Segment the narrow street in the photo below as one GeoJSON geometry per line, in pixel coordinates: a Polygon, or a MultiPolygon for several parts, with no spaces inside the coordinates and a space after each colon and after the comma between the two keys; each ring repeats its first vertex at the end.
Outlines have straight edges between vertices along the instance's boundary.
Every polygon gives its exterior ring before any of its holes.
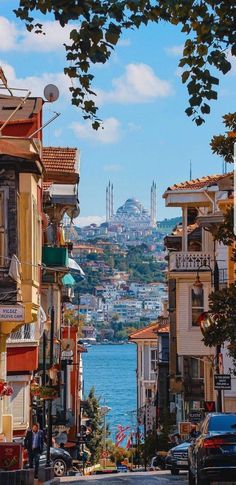
{"type": "Polygon", "coordinates": [[[160,472],[134,473],[120,473],[117,475],[98,476],[78,477],[67,477],[60,480],[60,483],[74,484],[80,484],[78,485],[87,484],[90,480],[94,485],[96,484],[100,485],[105,484],[118,485],[122,484],[131,485],[170,485],[175,483],[179,485],[187,485],[187,474],[183,473],[179,476],[174,476],[172,477],[170,473],[165,471],[158,471],[160,472]]]}

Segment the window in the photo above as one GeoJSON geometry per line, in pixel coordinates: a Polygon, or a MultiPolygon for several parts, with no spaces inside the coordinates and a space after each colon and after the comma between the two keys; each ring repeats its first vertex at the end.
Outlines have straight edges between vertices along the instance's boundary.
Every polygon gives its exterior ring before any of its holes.
{"type": "Polygon", "coordinates": [[[204,293],[203,289],[199,291],[199,294],[195,294],[194,290],[192,288],[191,293],[192,315],[192,326],[197,327],[199,326],[198,321],[197,323],[198,318],[204,311],[204,293]]]}
{"type": "Polygon", "coordinates": [[[190,358],[189,361],[189,373],[191,378],[195,379],[204,378],[204,362],[198,358],[190,358]]]}
{"type": "Polygon", "coordinates": [[[157,368],[158,358],[158,353],[157,349],[151,349],[151,372],[155,372],[157,368]]]}
{"type": "Polygon", "coordinates": [[[149,400],[150,399],[152,399],[152,389],[150,388],[146,388],[145,391],[145,398],[149,400]]]}

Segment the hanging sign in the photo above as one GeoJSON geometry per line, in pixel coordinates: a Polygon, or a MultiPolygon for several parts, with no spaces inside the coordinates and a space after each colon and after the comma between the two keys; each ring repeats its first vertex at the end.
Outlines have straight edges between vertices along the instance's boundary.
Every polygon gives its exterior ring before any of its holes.
{"type": "Polygon", "coordinates": [[[217,390],[231,390],[231,375],[229,374],[217,374],[215,375],[214,376],[214,389],[217,390]]]}

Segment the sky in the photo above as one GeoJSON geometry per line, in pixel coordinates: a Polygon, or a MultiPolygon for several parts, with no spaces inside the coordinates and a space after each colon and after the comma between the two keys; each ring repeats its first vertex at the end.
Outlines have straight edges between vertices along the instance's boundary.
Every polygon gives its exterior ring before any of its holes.
{"type": "Polygon", "coordinates": [[[181,72],[177,65],[185,38],[178,28],[163,23],[125,32],[107,64],[95,66],[92,71],[95,76],[93,87],[97,94],[97,100],[99,107],[99,116],[103,121],[104,130],[94,131],[88,122],[85,122],[79,109],[71,105],[69,92],[70,80],[62,73],[66,63],[63,43],[69,39],[69,33],[73,25],[68,26],[63,29],[50,17],[44,18],[44,36],[27,32],[23,23],[16,19],[13,10],[19,2],[15,0],[0,0],[0,64],[3,68],[10,87],[22,87],[30,89],[33,95],[43,96],[44,87],[50,83],[57,85],[60,91],[60,97],[55,103],[44,105],[44,121],[48,120],[54,111],[61,112],[60,117],[44,129],[44,146],[62,146],[77,147],[80,153],[80,215],[76,223],[81,226],[92,222],[99,223],[105,220],[105,189],[110,179],[114,186],[114,204],[115,210],[130,197],[136,197],[148,210],[150,206],[150,190],[153,179],[157,185],[157,220],[181,215],[179,209],[166,209],[162,195],[169,185],[189,179],[191,159],[193,178],[222,172],[222,160],[211,153],[209,143],[213,135],[223,133],[222,116],[226,113],[235,111],[236,77],[236,61],[234,57],[231,73],[220,77],[219,96],[217,101],[211,104],[211,115],[206,117],[205,125],[197,127],[184,111],[188,105],[186,88],[181,82],[181,72]]]}

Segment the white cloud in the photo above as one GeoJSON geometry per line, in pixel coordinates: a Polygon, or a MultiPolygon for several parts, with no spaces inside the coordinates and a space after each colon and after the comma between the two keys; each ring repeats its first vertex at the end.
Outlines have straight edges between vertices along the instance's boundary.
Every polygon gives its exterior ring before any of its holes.
{"type": "Polygon", "coordinates": [[[104,222],[105,222],[105,216],[104,216],[88,215],[90,216],[79,217],[74,221],[76,226],[82,227],[87,226],[91,224],[95,224],[99,225],[104,222]]]}
{"type": "Polygon", "coordinates": [[[112,173],[121,171],[122,170],[122,166],[119,164],[106,164],[108,165],[104,165],[103,168],[105,172],[112,172],[112,173]]]}
{"type": "MultiPolygon", "coordinates": [[[[24,78],[18,78],[15,71],[13,67],[0,59],[0,64],[3,69],[8,82],[8,86],[10,87],[27,89],[30,90],[33,96],[43,96],[44,87],[48,84],[55,84],[59,87],[60,95],[69,95],[68,89],[71,84],[69,78],[62,73],[44,73],[40,76],[28,76],[24,78]]],[[[17,94],[17,91],[14,91],[14,94],[17,94]]]]}
{"type": "Polygon", "coordinates": [[[176,57],[177,55],[177,57],[183,54],[184,45],[182,44],[180,45],[175,45],[168,47],[165,48],[165,52],[166,51],[168,55],[176,57]]]}
{"type": "Polygon", "coordinates": [[[6,17],[0,16],[0,51],[8,51],[14,49],[16,45],[17,39],[17,30],[15,25],[14,22],[10,22],[6,17]]]}
{"type": "Polygon", "coordinates": [[[66,25],[62,28],[58,22],[54,21],[43,22],[43,32],[46,34],[36,34],[33,32],[29,33],[26,29],[21,37],[19,45],[20,49],[29,52],[29,51],[40,52],[46,52],[55,51],[65,43],[70,43],[71,41],[69,37],[70,33],[73,28],[73,25],[66,25]]]}
{"type": "Polygon", "coordinates": [[[159,97],[165,97],[172,94],[172,90],[171,85],[168,81],[158,78],[151,67],[143,63],[135,64],[133,63],[126,66],[125,74],[118,78],[112,80],[113,89],[107,92],[100,90],[96,90],[98,101],[101,104],[108,102],[129,104],[130,103],[143,103],[151,101],[159,97]]]}
{"type": "Polygon", "coordinates": [[[127,47],[131,45],[131,43],[130,39],[126,38],[128,39],[120,39],[117,44],[117,46],[122,47],[127,47]]]}
{"type": "Polygon", "coordinates": [[[55,21],[47,21],[43,23],[43,32],[46,34],[37,34],[34,32],[29,32],[24,28],[19,28],[16,23],[10,21],[6,18],[2,16],[0,19],[0,51],[11,51],[40,52],[50,52],[55,51],[61,47],[65,43],[71,43],[69,36],[71,31],[75,26],[71,24],[64,27],[60,26],[59,22],[55,21]]]}
{"type": "Polygon", "coordinates": [[[81,138],[105,144],[116,143],[120,139],[121,133],[121,128],[119,120],[113,117],[103,120],[103,128],[99,128],[98,130],[94,130],[91,126],[91,121],[83,124],[78,122],[71,123],[71,127],[76,135],[81,138]]]}

